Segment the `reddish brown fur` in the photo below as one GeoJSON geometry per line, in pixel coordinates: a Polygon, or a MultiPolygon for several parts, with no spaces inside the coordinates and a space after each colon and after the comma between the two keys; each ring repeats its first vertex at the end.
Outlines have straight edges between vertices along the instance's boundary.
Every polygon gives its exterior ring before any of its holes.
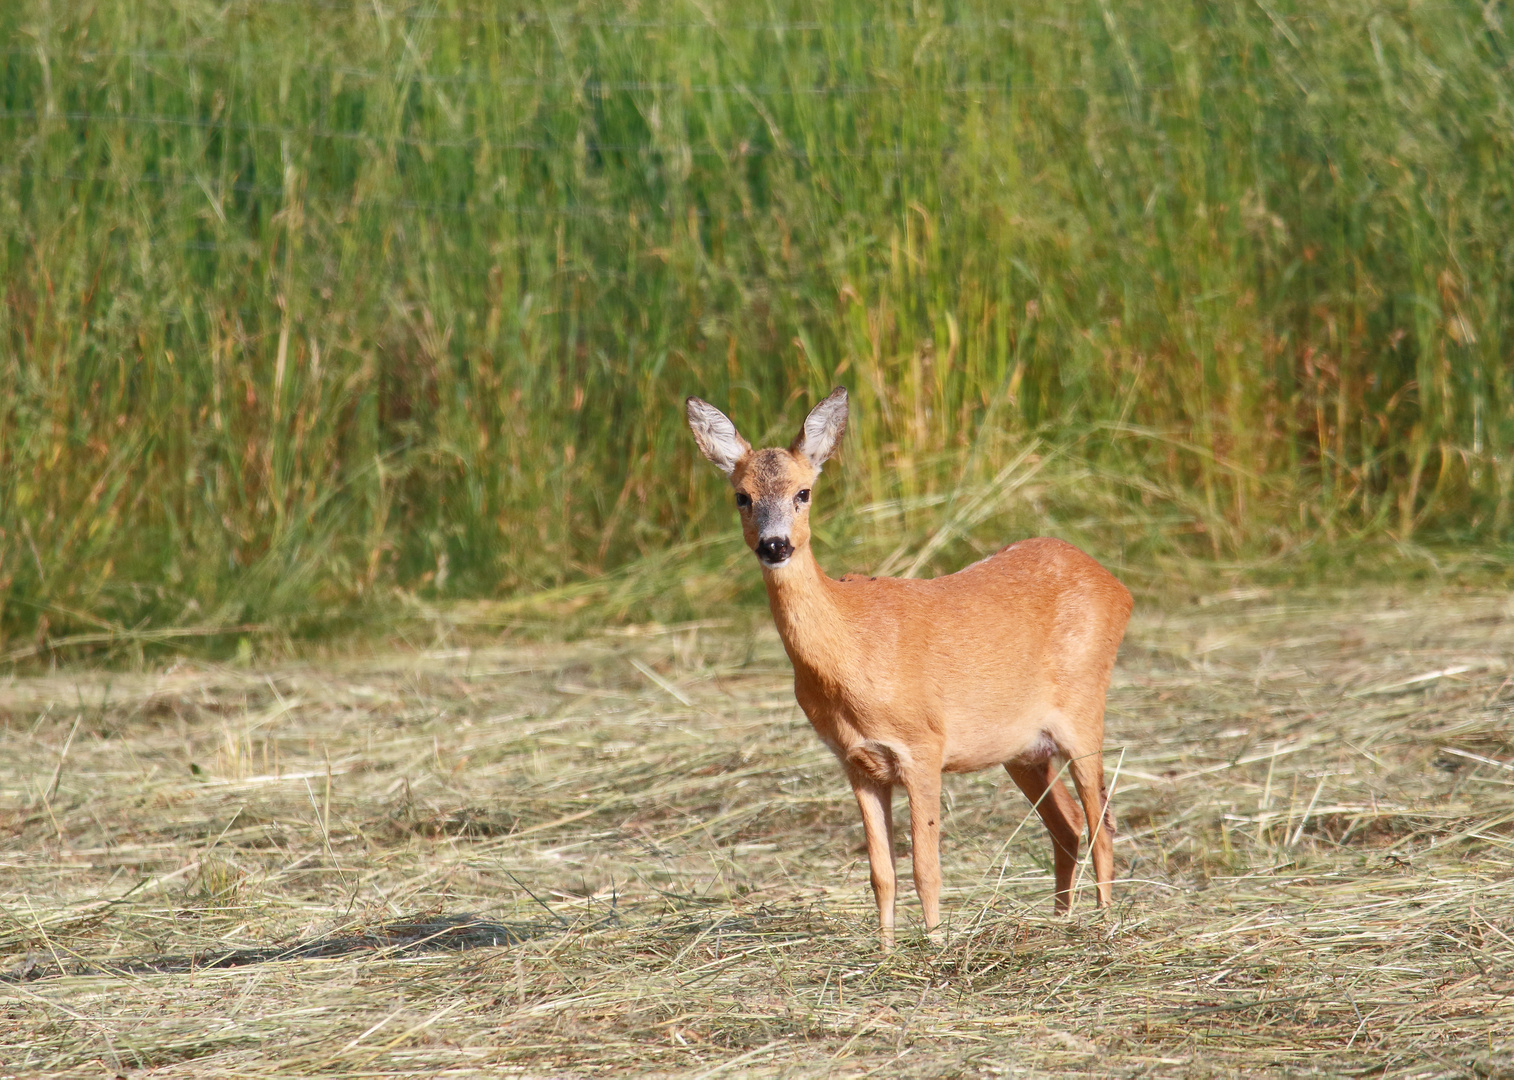
{"type": "MultiPolygon", "coordinates": [[[[1133,604],[1128,590],[1093,559],[1064,541],[1043,538],[1020,541],[959,572],[932,580],[825,576],[810,551],[807,501],[793,516],[789,537],[795,551],[785,564],[763,568],[770,606],[794,670],[796,697],[816,731],[846,767],[864,820],[882,937],[892,941],[895,885],[891,792],[899,784],[909,793],[915,879],[928,929],[939,922],[939,802],[942,771],[969,772],[1001,764],[1033,803],[1053,837],[1057,911],[1067,911],[1084,820],[1102,822],[1091,840],[1099,907],[1111,902],[1113,821],[1104,790],[1102,752],[1105,699],[1115,657],[1133,604]],[[1082,804],[1081,810],[1059,780],[1058,758],[1065,760],[1082,804]]],[[[737,492],[781,506],[812,484],[818,469],[797,450],[746,451],[729,475],[737,492]]],[[[748,545],[757,547],[754,513],[747,508],[742,515],[748,545]]]]}

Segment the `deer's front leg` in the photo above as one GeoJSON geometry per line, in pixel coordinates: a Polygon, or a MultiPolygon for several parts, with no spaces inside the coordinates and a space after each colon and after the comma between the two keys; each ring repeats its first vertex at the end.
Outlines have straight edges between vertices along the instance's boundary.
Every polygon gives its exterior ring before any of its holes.
{"type": "Polygon", "coordinates": [[[896,881],[892,813],[892,785],[880,782],[854,769],[849,776],[862,816],[870,865],[871,881],[878,909],[881,942],[885,948],[891,947],[894,939],[896,881]]]}
{"type": "Polygon", "coordinates": [[[934,929],[940,921],[939,906],[941,879],[939,853],[941,776],[938,768],[927,766],[912,771],[903,778],[909,799],[914,881],[922,904],[926,930],[934,929]]]}

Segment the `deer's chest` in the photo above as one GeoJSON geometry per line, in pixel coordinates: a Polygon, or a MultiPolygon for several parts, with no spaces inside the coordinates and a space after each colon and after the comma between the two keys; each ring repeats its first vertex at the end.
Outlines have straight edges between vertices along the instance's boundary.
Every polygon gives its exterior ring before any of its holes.
{"type": "Polygon", "coordinates": [[[795,690],[797,700],[820,739],[846,764],[859,769],[880,781],[896,781],[902,769],[912,758],[909,747],[919,742],[928,729],[921,724],[909,724],[909,712],[891,699],[885,699],[876,694],[857,695],[844,686],[828,686],[803,672],[796,672],[795,690]]]}

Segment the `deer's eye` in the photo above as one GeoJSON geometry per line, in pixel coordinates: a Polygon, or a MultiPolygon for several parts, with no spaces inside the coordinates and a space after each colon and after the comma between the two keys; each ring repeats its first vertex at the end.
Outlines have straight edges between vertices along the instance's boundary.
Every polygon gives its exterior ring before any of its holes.
{"type": "Polygon", "coordinates": [[[751,506],[752,500],[750,496],[742,492],[738,492],[735,497],[736,505],[740,508],[744,509],[751,506]]]}
{"type": "Polygon", "coordinates": [[[806,504],[810,501],[811,489],[801,489],[796,496],[796,502],[801,505],[806,504]]]}

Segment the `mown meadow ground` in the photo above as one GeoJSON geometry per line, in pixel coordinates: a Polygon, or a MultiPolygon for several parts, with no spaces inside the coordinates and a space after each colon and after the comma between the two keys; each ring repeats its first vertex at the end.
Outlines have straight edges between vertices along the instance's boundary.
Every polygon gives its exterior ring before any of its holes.
{"type": "Polygon", "coordinates": [[[69,669],[1,684],[0,786],[6,829],[0,864],[0,1061],[5,1075],[839,1075],[1230,1075],[1274,1070],[1295,1075],[1514,1076],[1514,604],[1505,594],[1428,590],[1224,594],[1137,612],[1111,693],[1107,767],[1118,775],[1117,895],[1113,910],[1051,918],[1049,843],[1002,772],[948,779],[943,934],[924,938],[907,881],[901,946],[878,951],[857,812],[835,765],[794,706],[781,647],[767,625],[635,627],[563,644],[465,642],[440,623],[423,647],[265,667],[187,663],[135,674],[69,669]]]}

